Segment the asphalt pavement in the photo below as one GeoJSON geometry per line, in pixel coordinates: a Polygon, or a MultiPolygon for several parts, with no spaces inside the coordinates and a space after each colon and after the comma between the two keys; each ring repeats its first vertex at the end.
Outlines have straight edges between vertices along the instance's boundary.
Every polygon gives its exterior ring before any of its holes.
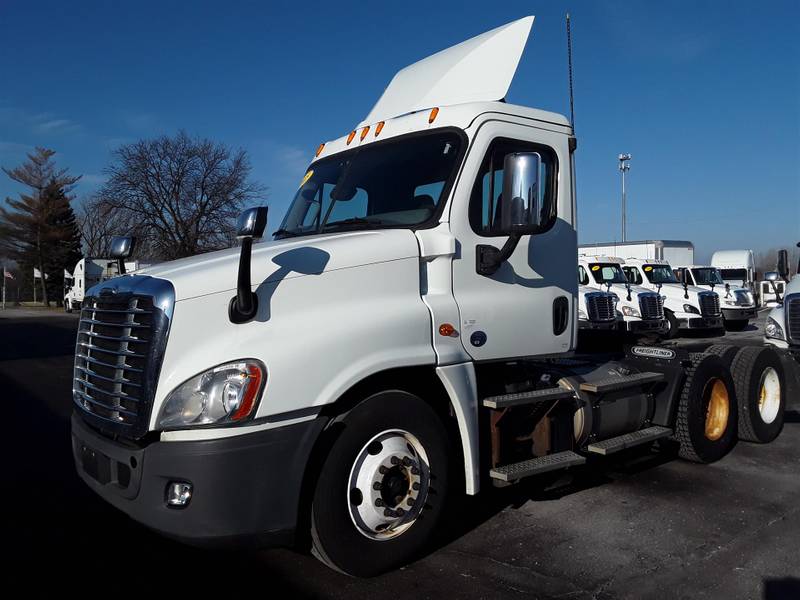
{"type": "MultiPolygon", "coordinates": [[[[183,595],[224,589],[226,596],[253,590],[276,597],[371,599],[426,598],[800,598],[800,396],[794,364],[785,429],[777,441],[765,446],[740,442],[728,456],[714,465],[700,466],[648,450],[627,453],[612,460],[597,460],[544,490],[534,482],[459,500],[451,509],[454,526],[429,554],[405,568],[370,580],[356,580],[331,571],[309,556],[289,550],[226,552],[197,550],[167,540],[135,523],[91,493],[77,477],[72,466],[69,428],[70,396],[76,317],[57,313],[22,314],[11,310],[0,313],[0,387],[6,409],[7,452],[3,461],[12,476],[3,478],[7,581],[33,571],[37,577],[25,580],[28,591],[61,590],[110,598],[118,594],[183,595]]],[[[724,337],[725,343],[761,343],[759,329],[724,337]]],[[[701,343],[698,337],[678,343],[701,343]]]]}

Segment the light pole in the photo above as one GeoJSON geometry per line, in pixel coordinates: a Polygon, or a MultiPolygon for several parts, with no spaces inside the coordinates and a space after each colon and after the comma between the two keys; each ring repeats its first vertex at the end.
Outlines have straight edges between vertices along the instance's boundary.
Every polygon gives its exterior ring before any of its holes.
{"type": "Polygon", "coordinates": [[[622,242],[626,242],[626,199],[625,176],[626,172],[630,170],[630,166],[629,162],[631,159],[631,154],[619,154],[618,158],[619,162],[619,169],[622,175],[622,242]]]}

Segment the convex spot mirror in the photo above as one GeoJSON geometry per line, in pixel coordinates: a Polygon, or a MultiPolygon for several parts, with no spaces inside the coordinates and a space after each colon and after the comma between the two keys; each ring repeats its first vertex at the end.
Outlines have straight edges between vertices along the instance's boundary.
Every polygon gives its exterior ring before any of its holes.
{"type": "Polygon", "coordinates": [[[542,162],[540,154],[535,152],[520,152],[506,155],[504,162],[503,187],[499,203],[499,223],[497,223],[497,233],[510,235],[515,234],[521,235],[537,233],[547,226],[552,214],[552,207],[549,200],[544,197],[541,178],[541,166],[542,162]]]}
{"type": "Polygon", "coordinates": [[[238,219],[237,226],[237,237],[242,238],[261,238],[267,225],[267,207],[254,207],[246,210],[241,213],[238,219]]]}

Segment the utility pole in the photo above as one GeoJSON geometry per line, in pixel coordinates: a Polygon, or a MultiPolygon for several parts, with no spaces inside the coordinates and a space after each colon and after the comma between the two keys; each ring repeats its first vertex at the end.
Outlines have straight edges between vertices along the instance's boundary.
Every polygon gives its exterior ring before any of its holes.
{"type": "Polygon", "coordinates": [[[626,242],[626,199],[625,176],[626,172],[630,170],[630,166],[629,162],[631,159],[631,154],[619,154],[618,158],[619,162],[619,168],[622,178],[622,200],[621,204],[622,208],[621,213],[621,224],[622,242],[626,242]]]}

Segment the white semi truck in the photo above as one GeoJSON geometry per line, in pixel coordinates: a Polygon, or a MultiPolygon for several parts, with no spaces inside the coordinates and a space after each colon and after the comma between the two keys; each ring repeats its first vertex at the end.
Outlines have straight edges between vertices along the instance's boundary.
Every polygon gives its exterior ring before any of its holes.
{"type": "Polygon", "coordinates": [[[746,288],[756,296],[756,303],[760,306],[754,257],[753,251],[749,249],[741,249],[739,250],[723,250],[714,252],[711,259],[711,266],[720,269],[723,280],[732,287],[746,288]]]}
{"type": "Polygon", "coordinates": [[[673,271],[677,279],[681,284],[685,282],[691,286],[716,291],[720,297],[721,308],[725,329],[732,331],[741,331],[745,329],[751,320],[757,318],[758,310],[753,292],[749,289],[738,286],[732,286],[729,282],[725,282],[718,268],[708,265],[689,265],[673,264],[673,271]]]}
{"type": "Polygon", "coordinates": [[[772,292],[776,299],[777,306],[770,310],[765,327],[765,342],[788,352],[794,357],[796,361],[800,363],[800,258],[798,259],[797,270],[794,276],[790,278],[788,255],[787,250],[780,250],[776,272],[769,272],[765,275],[772,288],[772,292]]]}
{"type": "Polygon", "coordinates": [[[620,330],[633,334],[662,333],[667,329],[663,307],[663,299],[659,294],[629,283],[622,269],[623,261],[615,257],[597,256],[579,256],[578,264],[579,284],[583,287],[594,290],[594,293],[605,291],[613,294],[620,317],[620,330]]]}
{"type": "Polygon", "coordinates": [[[666,336],[673,339],[681,329],[724,330],[720,299],[716,292],[678,282],[668,261],[656,259],[625,258],[623,269],[628,279],[632,283],[657,292],[663,296],[665,317],[667,322],[666,336]]]}
{"type": "MultiPolygon", "coordinates": [[[[120,274],[118,261],[111,258],[96,258],[86,257],[79,260],[70,276],[64,278],[64,310],[70,314],[73,310],[79,310],[87,290],[99,283],[120,274]]],[[[128,272],[136,270],[141,267],[146,266],[136,261],[125,261],[125,267],[128,272]]]]}
{"type": "MultiPolygon", "coordinates": [[[[645,344],[616,355],[577,355],[575,137],[569,121],[560,115],[503,102],[534,19],[527,16],[400,70],[367,117],[353,131],[320,146],[273,241],[252,245],[266,227],[266,208],[250,208],[239,221],[241,247],[170,262],[96,285],[85,298],[77,335],[73,389],[72,448],[77,471],[91,489],[136,520],[171,537],[197,544],[248,541],[306,546],[324,563],[351,575],[368,576],[402,565],[424,550],[457,495],[587,463],[587,456],[601,456],[659,439],[674,446],[683,458],[705,464],[722,458],[736,442],[742,419],[762,424],[757,407],[763,369],[775,369],[781,385],[770,390],[784,403],[781,363],[773,349],[755,348],[758,362],[736,367],[714,352],[694,353],[645,344]]],[[[767,442],[779,434],[782,412],[756,438],[767,442]]]]}

